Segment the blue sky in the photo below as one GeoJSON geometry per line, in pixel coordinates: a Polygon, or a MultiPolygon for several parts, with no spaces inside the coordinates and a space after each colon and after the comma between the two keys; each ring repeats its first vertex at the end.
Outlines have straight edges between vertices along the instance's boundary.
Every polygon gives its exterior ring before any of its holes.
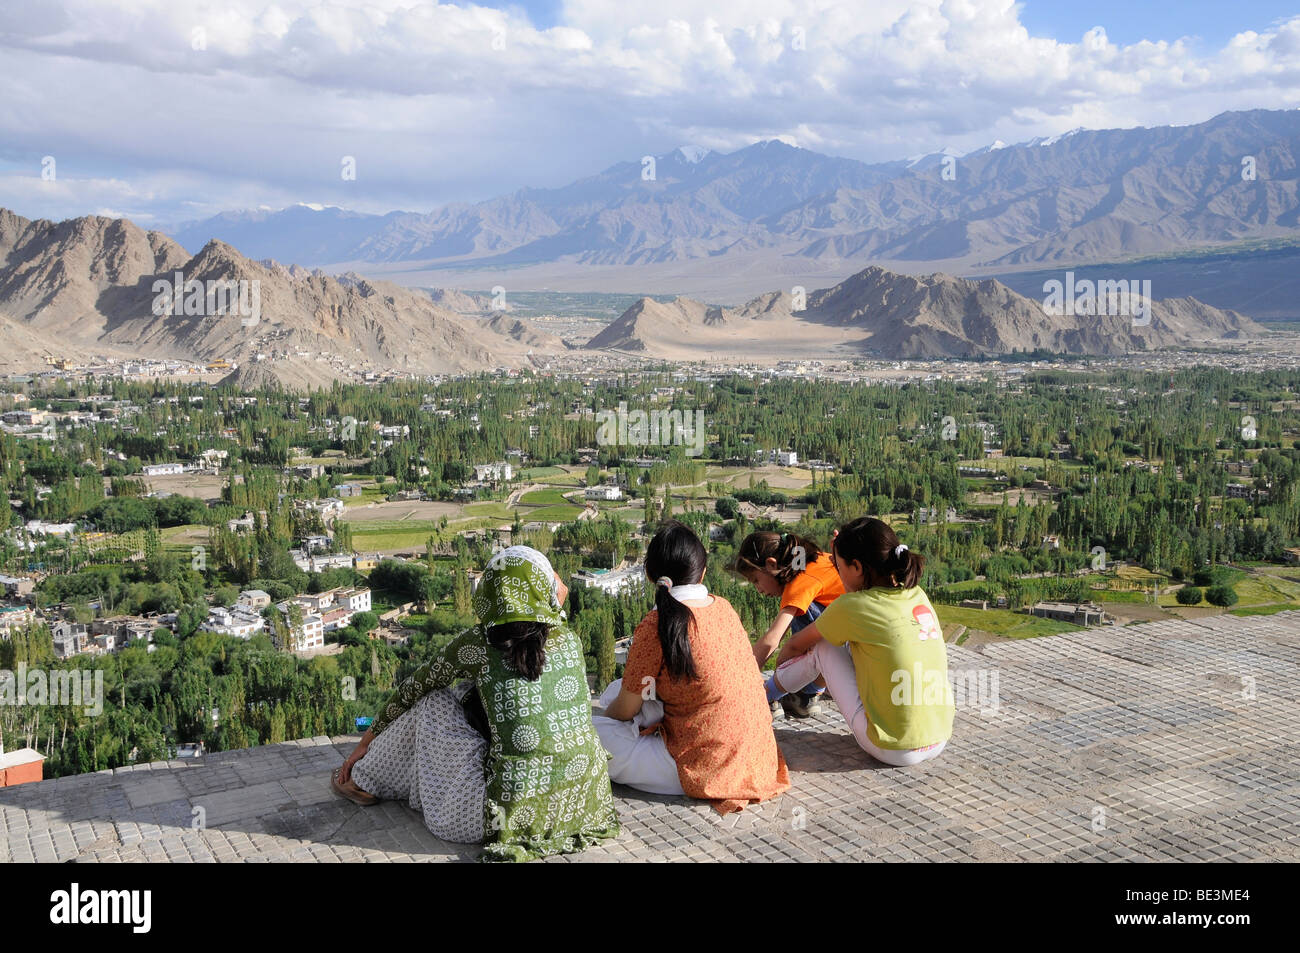
{"type": "Polygon", "coordinates": [[[482,5],[500,9],[508,9],[512,7],[523,10],[534,25],[544,29],[549,28],[563,22],[562,12],[564,4],[559,0],[522,0],[522,2],[487,2],[482,5]]]}
{"type": "MultiPolygon", "coordinates": [[[[1144,3],[1131,0],[1083,0],[1077,3],[1058,0],[1022,0],[1020,20],[1033,34],[1047,36],[1064,41],[1074,41],[1095,26],[1102,25],[1112,41],[1127,44],[1144,40],[1173,40],[1188,36],[1199,38],[1205,45],[1219,46],[1236,33],[1249,29],[1263,30],[1276,20],[1288,18],[1300,12],[1300,2],[1291,0],[1251,0],[1245,3],[1210,2],[1206,0],[1179,0],[1167,3],[1144,3]]],[[[539,14],[546,4],[538,4],[539,14]]]]}
{"type": "Polygon", "coordinates": [[[617,163],[691,144],[726,152],[773,137],[826,154],[881,162],[947,148],[966,153],[996,140],[1011,143],[1076,129],[1200,123],[1225,110],[1300,108],[1300,13],[1272,0],[1246,4],[958,0],[758,0],[718,5],[689,0],[522,0],[516,3],[413,0],[108,0],[0,1],[0,205],[29,217],[125,216],[149,226],[192,220],[230,209],[328,203],[368,212],[427,211],[449,203],[475,201],[526,187],[559,186],[617,163]]]}
{"type": "MultiPolygon", "coordinates": [[[[1177,3],[1137,2],[1130,0],[1021,0],[1020,21],[1035,35],[1066,41],[1076,41],[1088,30],[1101,24],[1113,41],[1126,44],[1144,40],[1173,40],[1187,36],[1197,37],[1205,44],[1218,45],[1244,29],[1265,30],[1273,21],[1300,14],[1300,3],[1295,0],[1255,0],[1239,5],[1203,0],[1181,0],[1177,3]]],[[[482,5],[504,10],[512,7],[524,11],[534,25],[544,29],[564,22],[562,0],[489,0],[482,5]]]]}

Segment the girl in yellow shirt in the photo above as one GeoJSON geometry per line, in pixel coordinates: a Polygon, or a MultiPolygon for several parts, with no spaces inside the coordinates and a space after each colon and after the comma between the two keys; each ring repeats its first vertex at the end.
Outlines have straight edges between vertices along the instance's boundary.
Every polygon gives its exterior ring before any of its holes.
{"type": "Polygon", "coordinates": [[[876,759],[895,766],[911,765],[940,755],[952,733],[954,707],[942,631],[932,605],[918,584],[925,559],[907,549],[886,522],[864,516],[841,527],[831,543],[831,555],[846,592],[784,646],[772,677],[775,691],[796,691],[821,675],[859,745],[876,759]]]}

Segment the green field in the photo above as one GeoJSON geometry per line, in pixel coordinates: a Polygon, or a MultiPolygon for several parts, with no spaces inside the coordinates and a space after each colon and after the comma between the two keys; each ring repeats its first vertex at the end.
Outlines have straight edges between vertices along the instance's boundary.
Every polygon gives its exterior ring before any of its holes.
{"type": "Polygon", "coordinates": [[[429,536],[429,532],[401,532],[393,531],[385,532],[363,533],[353,531],[354,547],[359,551],[374,552],[398,550],[422,550],[427,542],[429,536]]]}
{"type": "Polygon", "coordinates": [[[767,470],[747,467],[727,467],[708,465],[705,471],[705,481],[722,482],[737,488],[748,488],[751,476],[756,484],[760,481],[767,480],[773,491],[794,492],[789,488],[772,482],[773,475],[777,475],[798,482],[802,488],[810,485],[812,479],[810,471],[783,467],[773,467],[767,470]]]}
{"type": "Polygon", "coordinates": [[[560,490],[551,489],[529,491],[521,496],[519,502],[526,505],[569,505],[569,501],[567,501],[560,490]]]}
{"type": "Polygon", "coordinates": [[[514,511],[509,508],[501,501],[486,501],[466,504],[463,509],[466,516],[478,519],[493,519],[499,522],[506,521],[512,521],[514,517],[514,511]]]}
{"type": "Polygon", "coordinates": [[[556,466],[531,467],[520,471],[520,475],[523,479],[532,480],[537,480],[540,478],[564,475],[565,471],[561,468],[556,466]]]}
{"type": "MultiPolygon", "coordinates": [[[[979,467],[1009,474],[1017,471],[1021,465],[1041,470],[1043,466],[1043,458],[1039,457],[1014,456],[1010,457],[972,459],[958,461],[958,467],[979,467]]],[[[1065,469],[1080,469],[1086,466],[1081,460],[1067,459],[1058,460],[1049,457],[1049,463],[1059,466],[1065,469]]]]}
{"type": "Polygon", "coordinates": [[[1236,608],[1229,610],[1228,614],[1239,616],[1251,616],[1270,615],[1278,612],[1294,610],[1300,608],[1297,604],[1291,603],[1285,604],[1278,604],[1259,606],[1253,606],[1242,608],[1236,608]]]}
{"type": "MultiPolygon", "coordinates": [[[[362,485],[362,492],[360,496],[342,498],[345,507],[368,504],[372,502],[384,502],[387,498],[387,493],[381,490],[376,484],[362,485]]],[[[343,481],[347,483],[356,481],[343,481]]]]}
{"type": "Polygon", "coordinates": [[[1300,584],[1293,580],[1282,576],[1266,575],[1254,575],[1234,586],[1244,602],[1247,598],[1247,594],[1263,596],[1281,596],[1285,600],[1300,600],[1300,584]]]}
{"type": "Polygon", "coordinates": [[[553,505],[531,510],[519,510],[519,519],[524,522],[534,521],[543,522],[566,522],[574,520],[584,509],[574,505],[553,505]]]}
{"type": "Polygon", "coordinates": [[[946,605],[936,605],[935,609],[942,625],[963,624],[969,629],[984,631],[1001,637],[1018,639],[1052,635],[1070,631],[1081,631],[1083,627],[1006,610],[992,609],[986,610],[972,609],[946,605]]]}
{"type": "MultiPolygon", "coordinates": [[[[1093,589],[1090,594],[1093,599],[1098,602],[1103,602],[1129,604],[1146,604],[1149,600],[1149,593],[1137,591],[1097,590],[1093,589]]],[[[1161,596],[1162,601],[1165,596],[1161,596]]]]}
{"type": "Polygon", "coordinates": [[[209,535],[209,527],[202,524],[185,524],[179,526],[164,528],[159,533],[164,550],[184,550],[188,552],[192,545],[206,545],[209,535]]]}
{"type": "Polygon", "coordinates": [[[416,548],[423,548],[429,537],[438,531],[438,522],[429,520],[379,520],[374,521],[350,523],[354,548],[360,552],[416,548]]]}

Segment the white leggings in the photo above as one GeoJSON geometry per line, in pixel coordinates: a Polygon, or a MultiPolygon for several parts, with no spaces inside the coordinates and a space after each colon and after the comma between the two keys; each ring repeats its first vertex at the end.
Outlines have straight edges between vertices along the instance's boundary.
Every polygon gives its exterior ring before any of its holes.
{"type": "MultiPolygon", "coordinates": [[[[632,720],[622,721],[603,716],[593,716],[593,725],[603,746],[609,754],[608,770],[611,781],[651,793],[667,795],[684,795],[675,761],[667,749],[662,734],[640,735],[640,729],[662,721],[664,711],[662,703],[657,700],[645,700],[641,710],[632,720]]],[[[609,684],[599,701],[603,710],[618,697],[622,687],[622,678],[609,684]]]]}
{"type": "Polygon", "coordinates": [[[840,710],[860,747],[878,761],[895,766],[910,766],[937,756],[945,749],[946,741],[922,748],[909,750],[881,749],[869,739],[867,732],[869,722],[859,694],[855,668],[848,646],[836,646],[824,640],[819,640],[811,651],[788,661],[779,667],[775,673],[778,686],[787,692],[797,691],[812,682],[819,676],[824,677],[828,692],[840,710]]]}

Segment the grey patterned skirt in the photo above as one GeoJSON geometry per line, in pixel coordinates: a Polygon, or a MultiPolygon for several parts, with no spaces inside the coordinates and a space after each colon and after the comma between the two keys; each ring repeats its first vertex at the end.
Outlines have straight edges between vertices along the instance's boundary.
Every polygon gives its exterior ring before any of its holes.
{"type": "Polygon", "coordinates": [[[484,807],[486,788],[484,765],[489,743],[468,723],[460,699],[465,689],[440,689],[429,692],[372,741],[366,755],[353,766],[352,777],[361,789],[383,799],[406,800],[411,808],[422,813],[426,827],[440,839],[461,843],[478,843],[484,840],[484,807]]]}

